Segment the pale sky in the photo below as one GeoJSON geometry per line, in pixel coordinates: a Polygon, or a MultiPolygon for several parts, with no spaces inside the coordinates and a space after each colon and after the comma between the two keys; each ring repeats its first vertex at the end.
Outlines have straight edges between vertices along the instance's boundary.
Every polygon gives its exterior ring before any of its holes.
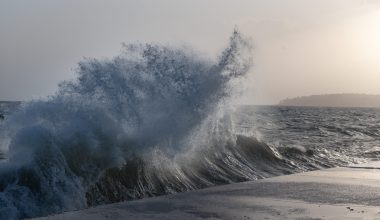
{"type": "Polygon", "coordinates": [[[0,100],[26,100],[53,94],[60,81],[73,78],[75,65],[84,57],[113,57],[121,51],[121,43],[150,42],[178,45],[185,43],[211,56],[215,56],[223,49],[236,24],[242,33],[252,38],[255,46],[254,55],[255,65],[246,82],[248,87],[241,102],[249,104],[274,104],[287,97],[331,93],[359,93],[380,94],[380,0],[144,0],[0,0],[0,100]]]}

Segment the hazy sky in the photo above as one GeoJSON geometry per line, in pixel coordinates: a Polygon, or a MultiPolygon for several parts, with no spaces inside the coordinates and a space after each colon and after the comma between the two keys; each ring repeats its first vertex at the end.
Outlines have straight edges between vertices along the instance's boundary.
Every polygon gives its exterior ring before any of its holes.
{"type": "Polygon", "coordinates": [[[255,65],[247,82],[248,88],[243,102],[265,104],[275,103],[284,98],[304,95],[328,93],[363,93],[380,94],[380,0],[214,0],[60,0],[0,0],[0,100],[25,100],[51,94],[57,89],[57,82],[74,77],[73,69],[83,57],[112,57],[121,51],[121,43],[154,42],[177,44],[186,43],[212,56],[216,55],[225,45],[235,25],[246,35],[253,37],[255,48],[254,53],[255,65]]]}

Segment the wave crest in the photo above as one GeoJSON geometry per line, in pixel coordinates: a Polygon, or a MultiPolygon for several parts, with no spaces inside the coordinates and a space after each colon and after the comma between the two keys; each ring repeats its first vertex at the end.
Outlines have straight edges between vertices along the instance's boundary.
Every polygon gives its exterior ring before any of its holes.
{"type": "MultiPolygon", "coordinates": [[[[253,177],[254,167],[248,164],[254,160],[242,162],[244,158],[234,150],[236,137],[229,123],[221,122],[218,112],[227,103],[232,91],[232,81],[245,75],[251,66],[250,43],[235,30],[230,39],[230,43],[216,62],[206,59],[189,49],[149,44],[126,45],[120,55],[108,60],[87,59],[79,63],[76,80],[61,83],[58,92],[45,100],[36,100],[26,103],[14,114],[1,124],[0,139],[1,149],[7,149],[7,161],[0,164],[0,215],[15,218],[35,217],[68,210],[79,209],[99,203],[192,189],[222,183],[245,180],[253,177]],[[193,152],[204,152],[207,156],[200,158],[192,157],[188,155],[200,155],[193,152]],[[179,164],[177,159],[186,155],[188,159],[183,164],[179,164]],[[241,171],[242,163],[249,170],[241,171]],[[147,157],[153,163],[147,163],[147,157]]],[[[265,150],[261,150],[263,156],[269,153],[265,150]]]]}

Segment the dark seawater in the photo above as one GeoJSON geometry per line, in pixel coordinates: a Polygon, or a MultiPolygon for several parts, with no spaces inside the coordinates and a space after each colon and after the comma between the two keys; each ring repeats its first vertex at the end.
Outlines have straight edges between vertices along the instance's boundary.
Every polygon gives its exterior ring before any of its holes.
{"type": "Polygon", "coordinates": [[[251,43],[235,31],[225,49],[217,59],[209,59],[190,49],[148,44],[126,45],[123,52],[114,58],[105,60],[89,59],[80,62],[76,71],[77,79],[60,83],[57,93],[45,99],[29,101],[10,111],[8,107],[0,106],[6,117],[0,123],[0,219],[18,219],[42,216],[109,203],[186,191],[223,184],[252,180],[304,171],[376,160],[379,156],[380,114],[378,109],[353,109],[281,107],[257,107],[245,106],[234,109],[232,101],[239,85],[249,71],[251,64],[251,43]]]}

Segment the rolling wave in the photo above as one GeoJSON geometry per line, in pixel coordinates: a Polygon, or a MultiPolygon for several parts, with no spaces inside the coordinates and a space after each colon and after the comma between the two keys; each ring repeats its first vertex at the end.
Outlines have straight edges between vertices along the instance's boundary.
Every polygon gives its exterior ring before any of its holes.
{"type": "Polygon", "coordinates": [[[13,114],[0,124],[0,149],[6,153],[6,160],[0,163],[0,216],[6,219],[14,219],[40,216],[82,208],[101,203],[194,189],[211,185],[252,179],[265,174],[255,173],[256,158],[267,155],[267,159],[277,163],[282,161],[270,155],[270,149],[257,144],[253,144],[260,154],[245,155],[244,148],[234,148],[250,141],[242,137],[237,137],[229,120],[225,113],[234,88],[234,83],[246,75],[251,65],[251,43],[235,31],[231,37],[229,44],[216,61],[207,59],[190,49],[148,44],[124,45],[124,50],[119,56],[106,60],[86,59],[78,64],[76,80],[62,82],[57,93],[43,100],[36,100],[25,103],[13,114]]]}

